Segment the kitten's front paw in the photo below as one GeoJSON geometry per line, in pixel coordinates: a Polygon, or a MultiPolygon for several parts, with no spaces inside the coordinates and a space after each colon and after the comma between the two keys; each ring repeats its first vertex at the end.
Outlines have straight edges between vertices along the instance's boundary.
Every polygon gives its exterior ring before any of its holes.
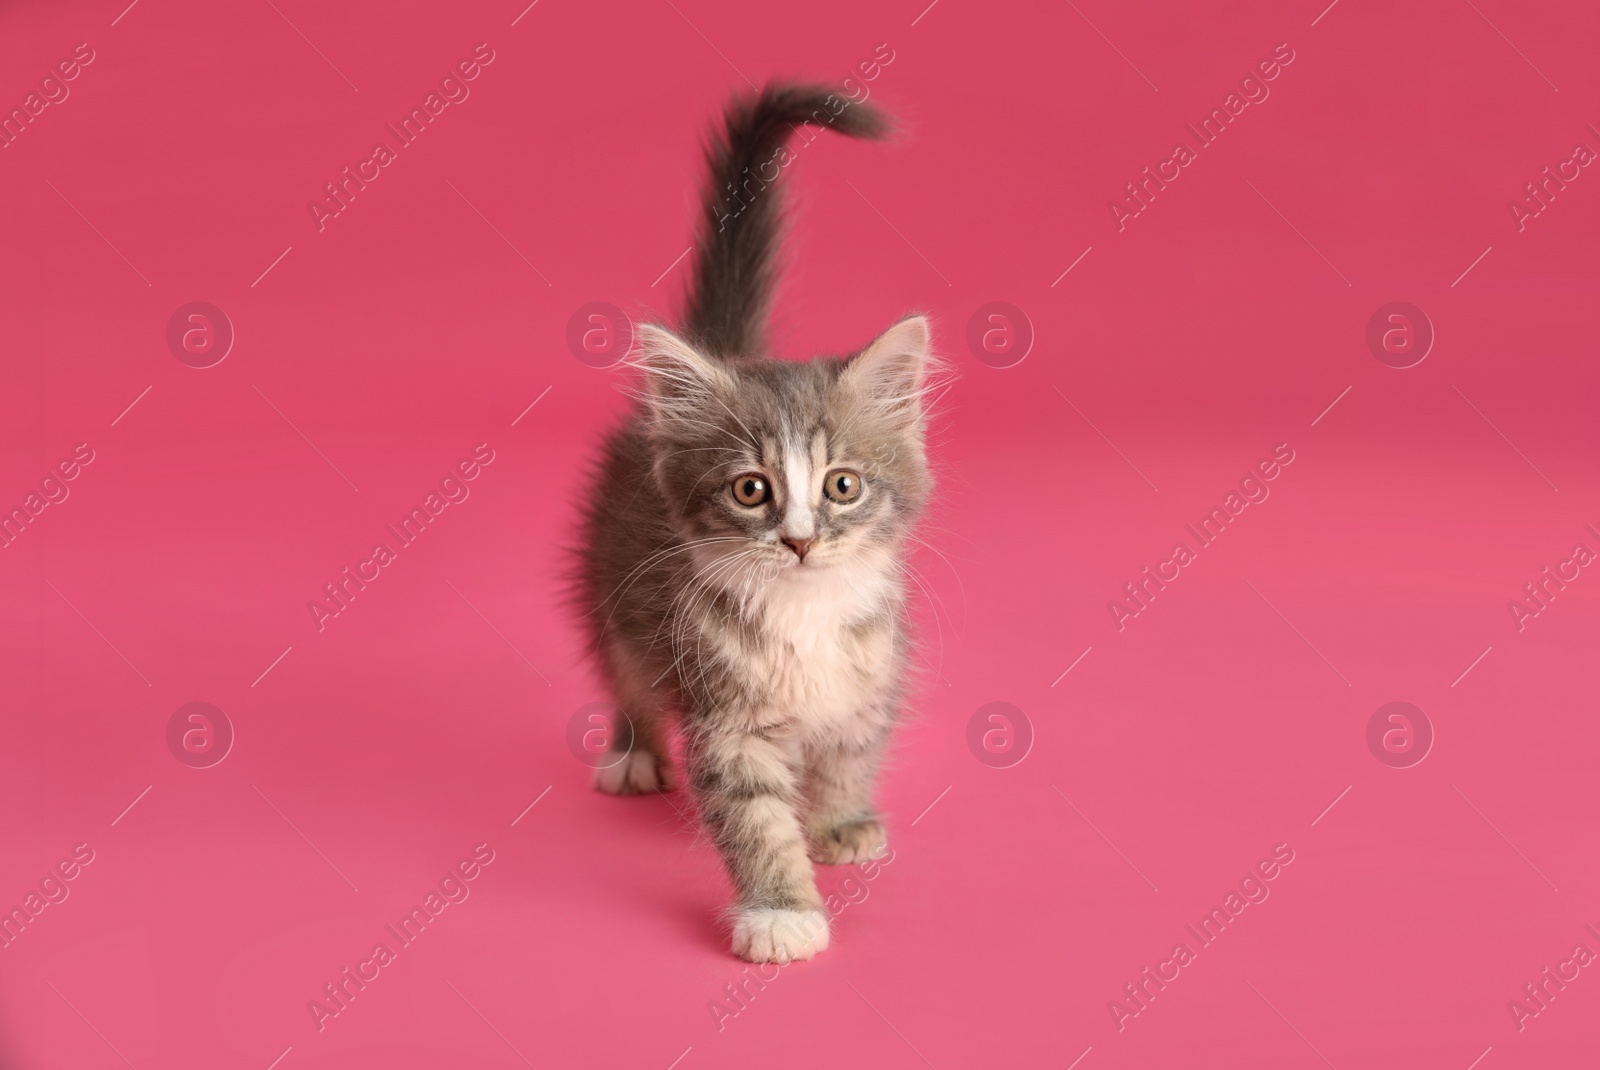
{"type": "Polygon", "coordinates": [[[732,942],[732,951],[749,962],[775,962],[781,964],[808,959],[829,947],[829,928],[826,915],[820,910],[801,911],[770,908],[740,908],[735,919],[732,942]]]}
{"type": "Polygon", "coordinates": [[[810,857],[816,862],[826,864],[848,864],[882,857],[887,849],[885,826],[875,818],[839,825],[822,832],[810,842],[810,857]]]}
{"type": "Polygon", "coordinates": [[[615,795],[627,795],[668,790],[674,786],[667,761],[647,751],[636,750],[630,752],[611,765],[596,768],[593,782],[596,790],[615,795]]]}

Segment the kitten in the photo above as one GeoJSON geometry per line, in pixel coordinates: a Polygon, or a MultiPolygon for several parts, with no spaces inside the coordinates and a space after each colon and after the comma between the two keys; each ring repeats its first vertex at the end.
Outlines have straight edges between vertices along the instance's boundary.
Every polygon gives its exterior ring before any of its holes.
{"type": "Polygon", "coordinates": [[[731,949],[752,962],[807,959],[828,947],[830,931],[810,862],[841,864],[880,856],[886,848],[884,823],[872,804],[875,774],[904,693],[909,648],[903,549],[932,489],[924,443],[931,356],[929,321],[918,315],[900,320],[858,354],[798,361],[772,359],[764,337],[781,218],[778,194],[789,136],[807,122],[855,137],[882,137],[886,124],[878,111],[806,86],[770,86],[753,99],[736,99],[706,151],[710,172],[687,311],[680,333],[653,324],[640,327],[632,362],[644,376],[633,414],[607,441],[586,511],[576,593],[622,716],[612,728],[613,763],[597,771],[597,789],[620,795],[670,788],[668,714],[680,714],[688,782],[737,892],[731,949]]]}

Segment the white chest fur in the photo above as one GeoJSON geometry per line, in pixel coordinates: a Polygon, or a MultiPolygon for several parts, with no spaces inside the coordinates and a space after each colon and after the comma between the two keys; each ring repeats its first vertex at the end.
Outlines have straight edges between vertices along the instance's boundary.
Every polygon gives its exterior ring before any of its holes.
{"type": "Polygon", "coordinates": [[[818,569],[791,568],[765,586],[753,603],[763,617],[762,639],[743,652],[766,687],[771,707],[765,715],[792,724],[802,737],[848,736],[868,730],[879,701],[893,680],[895,645],[893,615],[885,612],[897,596],[892,573],[850,562],[818,569]]]}

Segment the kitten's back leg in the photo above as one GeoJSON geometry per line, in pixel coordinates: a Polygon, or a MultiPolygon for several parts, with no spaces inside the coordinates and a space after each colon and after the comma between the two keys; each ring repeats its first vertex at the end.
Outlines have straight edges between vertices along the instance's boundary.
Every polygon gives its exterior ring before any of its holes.
{"type": "Polygon", "coordinates": [[[614,795],[628,795],[670,790],[677,782],[670,758],[670,726],[665,694],[660,687],[651,687],[646,670],[620,640],[612,646],[607,660],[618,705],[624,716],[614,717],[608,751],[595,771],[593,784],[597,790],[614,795]]]}
{"type": "Polygon", "coordinates": [[[819,743],[808,748],[806,789],[809,805],[806,820],[809,855],[814,861],[826,864],[847,864],[882,857],[887,848],[885,825],[873,802],[873,792],[890,725],[886,718],[863,728],[857,738],[841,738],[819,743]]]}

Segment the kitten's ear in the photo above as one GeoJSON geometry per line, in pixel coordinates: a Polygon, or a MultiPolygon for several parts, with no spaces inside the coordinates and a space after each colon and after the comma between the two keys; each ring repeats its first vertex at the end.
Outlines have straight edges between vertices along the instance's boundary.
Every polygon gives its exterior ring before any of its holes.
{"type": "Polygon", "coordinates": [[[925,316],[913,314],[893,325],[860,353],[848,361],[838,382],[864,403],[887,418],[914,427],[921,422],[931,372],[938,361],[931,352],[931,325],[925,316]]]}
{"type": "Polygon", "coordinates": [[[731,371],[664,327],[645,323],[637,329],[637,347],[628,362],[643,371],[645,380],[642,396],[655,420],[668,421],[677,416],[692,416],[704,413],[704,406],[716,393],[730,389],[735,385],[731,371]]]}

